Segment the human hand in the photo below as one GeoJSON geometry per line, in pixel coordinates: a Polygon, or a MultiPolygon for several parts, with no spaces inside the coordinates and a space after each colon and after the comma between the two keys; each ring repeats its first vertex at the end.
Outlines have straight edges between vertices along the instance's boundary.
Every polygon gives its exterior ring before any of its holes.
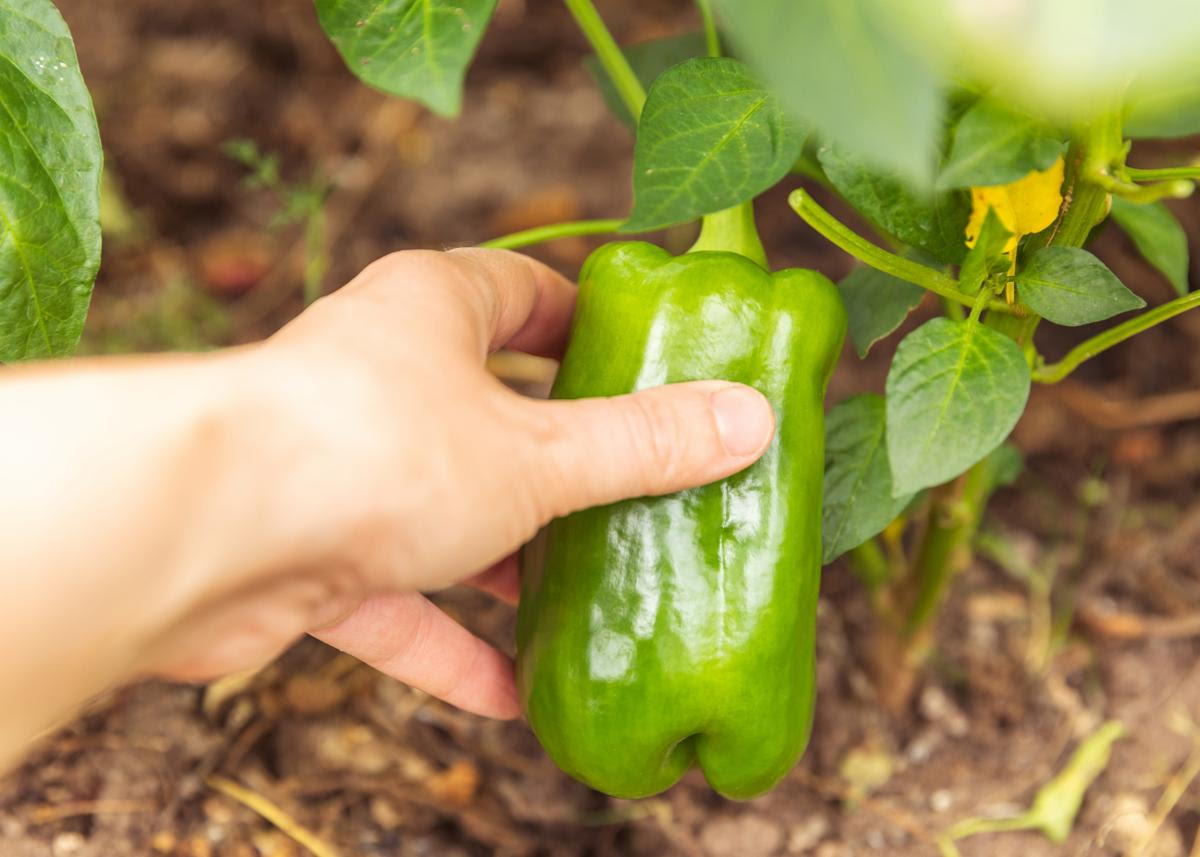
{"type": "Polygon", "coordinates": [[[664,494],[723,478],[751,464],[767,448],[775,427],[771,407],[756,390],[718,380],[679,384],[606,400],[538,401],[513,393],[483,368],[487,354],[502,346],[553,358],[562,354],[576,289],[552,270],[519,254],[471,249],[446,252],[412,251],[394,254],[370,266],[344,289],[318,302],[269,341],[239,357],[235,372],[264,393],[265,413],[248,478],[273,481],[252,569],[237,562],[220,594],[175,629],[154,669],[179,677],[207,677],[263,662],[305,630],[398,679],[471,711],[503,718],[519,714],[510,660],[465,630],[418,593],[465,581],[511,602],[518,592],[514,551],[553,517],[629,497],[664,494]]]}

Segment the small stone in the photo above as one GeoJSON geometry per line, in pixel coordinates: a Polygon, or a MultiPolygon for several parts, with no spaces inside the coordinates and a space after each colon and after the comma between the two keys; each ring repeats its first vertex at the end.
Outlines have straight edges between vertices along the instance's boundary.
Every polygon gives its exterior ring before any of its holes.
{"type": "Polygon", "coordinates": [[[908,745],[904,751],[904,755],[908,762],[915,765],[923,764],[928,761],[938,746],[944,741],[945,735],[939,728],[931,726],[922,730],[908,745]]]}
{"type": "Polygon", "coordinates": [[[1149,819],[1149,809],[1145,801],[1138,795],[1127,793],[1114,797],[1109,814],[1110,819],[1103,844],[1117,849],[1124,853],[1137,851],[1143,857],[1182,857],[1184,850],[1182,837],[1177,827],[1168,823],[1161,826],[1149,841],[1145,841],[1151,832],[1151,823],[1149,819]]]}
{"type": "Polygon", "coordinates": [[[789,835],[787,849],[791,853],[807,853],[817,845],[828,833],[830,829],[830,823],[824,815],[814,815],[803,822],[792,827],[789,835]]]}
{"type": "Polygon", "coordinates": [[[778,852],[783,843],[784,835],[782,828],[772,820],[756,814],[744,814],[736,817],[723,816],[713,819],[703,827],[700,837],[700,842],[705,852],[713,857],[770,857],[778,852]]]}
{"type": "Polygon", "coordinates": [[[54,857],[69,857],[78,853],[86,846],[86,841],[82,834],[75,832],[62,832],[55,835],[51,844],[51,851],[54,857]]]}
{"type": "Polygon", "coordinates": [[[390,832],[399,829],[404,820],[404,815],[400,812],[392,801],[383,797],[373,797],[369,804],[369,813],[374,823],[384,830],[390,832]]]}
{"type": "Polygon", "coordinates": [[[850,857],[850,852],[848,848],[845,844],[837,842],[825,842],[818,846],[812,857],[850,857]]]}
{"type": "Polygon", "coordinates": [[[952,736],[961,737],[969,731],[969,722],[961,710],[940,687],[932,685],[925,688],[920,697],[919,706],[922,715],[929,722],[939,724],[952,736]]]}
{"type": "Polygon", "coordinates": [[[949,810],[953,804],[953,797],[950,791],[945,789],[941,789],[933,792],[930,796],[929,803],[932,810],[939,813],[943,813],[949,810]]]}

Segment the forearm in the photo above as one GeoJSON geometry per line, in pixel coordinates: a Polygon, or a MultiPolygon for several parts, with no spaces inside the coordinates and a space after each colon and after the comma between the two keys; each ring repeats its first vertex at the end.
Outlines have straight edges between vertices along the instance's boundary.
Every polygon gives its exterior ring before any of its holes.
{"type": "Polygon", "coordinates": [[[0,411],[5,443],[0,444],[0,698],[20,703],[0,706],[0,766],[30,737],[81,700],[137,672],[155,668],[155,648],[168,628],[191,621],[196,608],[274,566],[296,560],[286,555],[290,528],[299,528],[294,505],[287,520],[273,511],[271,471],[285,469],[281,466],[299,442],[278,431],[277,407],[247,351],[205,357],[155,357],[127,361],[96,361],[0,372],[0,411]],[[281,461],[279,468],[263,465],[272,458],[281,461]]]}

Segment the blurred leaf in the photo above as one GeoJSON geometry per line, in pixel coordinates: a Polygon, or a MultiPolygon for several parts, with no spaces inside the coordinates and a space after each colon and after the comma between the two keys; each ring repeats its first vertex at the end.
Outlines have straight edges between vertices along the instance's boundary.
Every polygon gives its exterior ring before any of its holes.
{"type": "Polygon", "coordinates": [[[1120,313],[1145,306],[1145,301],[1127,288],[1097,257],[1085,250],[1064,246],[1049,246],[1036,251],[1018,273],[1016,283],[1021,302],[1051,322],[1062,325],[1075,326],[1103,320],[1120,313]]]}
{"type": "Polygon", "coordinates": [[[496,6],[497,0],[314,0],[320,23],[341,54],[349,69],[363,81],[391,95],[417,100],[442,116],[456,116],[461,109],[462,85],[466,70],[496,6]]]}
{"type": "Polygon", "coordinates": [[[1122,130],[1129,138],[1175,138],[1189,136],[1200,133],[1200,80],[1184,80],[1143,88],[1134,86],[1127,100],[1129,106],[1122,130]]]}
{"type": "Polygon", "coordinates": [[[634,161],[634,210],[621,231],[646,231],[693,219],[744,202],[778,182],[797,161],[804,139],[789,122],[775,99],[739,61],[726,58],[698,58],[684,61],[663,73],[651,87],[639,122],[634,161]]]}
{"type": "Polygon", "coordinates": [[[975,294],[988,276],[994,272],[1003,264],[1002,270],[1007,270],[1012,263],[1005,250],[1010,246],[1012,234],[1003,224],[993,208],[989,206],[977,236],[968,229],[967,242],[970,248],[960,270],[959,281],[959,288],[967,294],[975,294]]]}
{"type": "Polygon", "coordinates": [[[882,531],[905,507],[912,498],[911,494],[893,498],[891,473],[886,442],[886,410],[883,396],[868,393],[851,398],[832,408],[826,418],[826,465],[824,481],[823,524],[823,564],[827,564],[882,531]]]}
{"type": "Polygon", "coordinates": [[[995,488],[1011,486],[1024,470],[1025,464],[1023,455],[1015,445],[1005,442],[998,447],[987,457],[991,488],[995,488]]]}
{"type": "Polygon", "coordinates": [[[1119,104],[1132,78],[1139,77],[1145,90],[1173,85],[1185,78],[1197,79],[1198,62],[1195,47],[1200,40],[1200,17],[1194,0],[1070,0],[1006,0],[1002,2],[975,2],[971,0],[893,0],[897,20],[917,49],[940,58],[941,63],[969,79],[995,86],[1003,100],[1060,119],[1086,120],[1119,104]]]}
{"type": "Polygon", "coordinates": [[[0,129],[0,321],[0,362],[69,354],[78,343],[100,259],[101,233],[99,218],[102,151],[91,99],[80,72],[72,40],[64,20],[49,0],[0,0],[0,105],[5,113],[0,129]]]}
{"type": "Polygon", "coordinates": [[[1087,790],[1106,767],[1110,758],[1112,745],[1127,733],[1124,727],[1119,721],[1108,721],[1081,742],[1067,763],[1057,776],[1039,790],[1032,804],[1030,815],[1036,826],[1054,843],[1061,844],[1066,841],[1087,790]]]}
{"type": "Polygon", "coordinates": [[[862,158],[851,154],[841,147],[824,144],[818,153],[821,165],[836,190],[869,221],[881,230],[905,244],[923,251],[942,262],[953,264],[961,263],[966,251],[964,232],[969,216],[969,196],[965,191],[921,192],[895,174],[873,168],[862,158]]]}
{"type": "Polygon", "coordinates": [[[1010,432],[1023,411],[1029,393],[1030,372],[1021,350],[1009,337],[975,322],[935,318],[908,335],[899,345],[886,381],[887,443],[893,479],[893,493],[898,496],[952,480],[996,448],[1010,432]]]}
{"type": "Polygon", "coordinates": [[[920,302],[926,292],[923,288],[867,266],[855,269],[838,284],[847,314],[849,335],[860,358],[865,357],[873,344],[893,332],[920,302]]]}
{"type": "Polygon", "coordinates": [[[967,819],[957,823],[938,838],[942,854],[957,854],[952,841],[981,833],[1022,830],[1037,830],[1053,843],[1061,845],[1068,839],[1086,792],[1108,765],[1113,744],[1127,734],[1124,725],[1112,719],[1082,740],[1060,773],[1038,791],[1029,810],[1017,816],[967,819]]]}
{"type": "Polygon", "coordinates": [[[890,0],[754,0],[716,0],[731,40],[741,56],[761,71],[792,113],[824,138],[835,141],[874,165],[922,183],[930,178],[940,128],[941,86],[917,47],[892,17],[890,0]]]}
{"type": "Polygon", "coordinates": [[[142,226],[136,213],[131,206],[118,179],[106,166],[102,171],[100,198],[99,217],[103,238],[120,243],[126,243],[138,238],[143,231],[142,226]]]}
{"type": "Polygon", "coordinates": [[[967,111],[956,126],[950,152],[938,178],[939,187],[952,188],[1005,184],[1019,179],[1032,171],[1048,169],[1065,150],[1065,141],[1046,123],[989,99],[982,99],[967,111]]]}
{"type": "Polygon", "coordinates": [[[1160,202],[1140,205],[1113,195],[1111,217],[1131,239],[1143,257],[1166,277],[1178,294],[1182,296],[1188,293],[1189,250],[1187,236],[1182,226],[1168,208],[1160,202]]]}
{"type": "MultiPolygon", "coordinates": [[[[622,49],[634,73],[648,90],[662,72],[684,60],[706,55],[706,44],[704,34],[698,32],[638,43],[622,49]]],[[[634,127],[635,122],[626,105],[595,57],[591,56],[585,60],[585,65],[598,87],[609,109],[625,124],[634,127]]]]}

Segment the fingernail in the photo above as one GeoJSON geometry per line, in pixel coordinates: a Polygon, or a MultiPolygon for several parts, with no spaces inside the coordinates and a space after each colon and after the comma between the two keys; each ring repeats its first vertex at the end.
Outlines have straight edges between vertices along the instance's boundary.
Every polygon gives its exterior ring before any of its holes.
{"type": "Polygon", "coordinates": [[[710,399],[719,435],[726,450],[732,456],[743,457],[756,453],[768,443],[774,431],[774,414],[766,398],[754,389],[742,386],[732,386],[720,390],[712,394],[710,399]]]}

